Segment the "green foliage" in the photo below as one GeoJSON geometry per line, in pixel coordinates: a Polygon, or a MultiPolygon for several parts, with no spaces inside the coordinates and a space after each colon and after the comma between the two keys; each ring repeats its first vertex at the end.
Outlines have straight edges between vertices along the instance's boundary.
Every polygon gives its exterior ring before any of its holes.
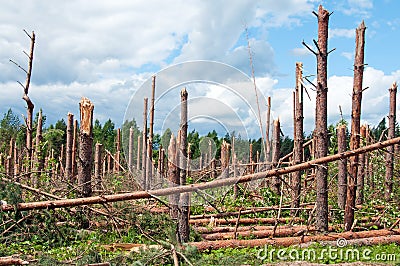
{"type": "MultiPolygon", "coordinates": [[[[109,119],[105,122],[103,126],[101,126],[101,123],[96,119],[94,123],[93,130],[93,139],[94,139],[93,143],[99,143],[103,144],[103,148],[108,150],[113,153],[115,152],[115,141],[117,133],[115,128],[115,124],[109,119]]],[[[129,130],[128,132],[128,140],[129,138],[129,130]]]]}
{"type": "Polygon", "coordinates": [[[8,152],[9,148],[10,139],[13,138],[15,139],[19,132],[23,130],[23,128],[19,119],[17,115],[13,113],[11,107],[4,115],[2,119],[0,121],[0,152],[8,152]]]}

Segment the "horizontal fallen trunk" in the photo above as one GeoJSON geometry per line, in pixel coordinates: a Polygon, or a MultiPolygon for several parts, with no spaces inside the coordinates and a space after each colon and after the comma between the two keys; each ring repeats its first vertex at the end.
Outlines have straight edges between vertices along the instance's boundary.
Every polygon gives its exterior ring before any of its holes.
{"type": "Polygon", "coordinates": [[[400,136],[389,140],[365,146],[355,150],[320,158],[299,164],[283,168],[279,168],[253,174],[236,177],[222,179],[218,179],[208,182],[187,185],[146,191],[140,191],[128,193],[109,195],[92,196],[92,197],[61,200],[21,203],[15,205],[1,205],[1,211],[25,210],[40,209],[51,209],[76,206],[102,203],[122,201],[138,199],[151,198],[154,196],[165,196],[179,193],[192,192],[198,190],[202,190],[232,185],[239,183],[243,183],[266,178],[269,177],[282,175],[297,171],[303,170],[315,167],[317,165],[326,163],[350,157],[400,143],[400,136]]]}
{"type": "Polygon", "coordinates": [[[321,235],[308,236],[290,237],[276,238],[272,239],[268,238],[261,239],[243,240],[224,240],[214,241],[192,242],[187,244],[195,247],[200,251],[211,249],[227,248],[254,247],[266,245],[269,245],[286,247],[294,245],[300,245],[304,243],[312,242],[333,241],[343,238],[347,240],[352,239],[357,239],[375,237],[379,237],[393,235],[400,235],[400,230],[391,230],[383,229],[379,230],[356,232],[332,233],[321,235]]]}
{"type": "Polygon", "coordinates": [[[0,257],[0,265],[26,265],[30,263],[28,262],[23,260],[18,257],[14,256],[8,256],[6,257],[0,257]]]}
{"type": "MultiPolygon", "coordinates": [[[[299,235],[305,234],[303,233],[307,231],[307,226],[297,226],[289,228],[277,228],[274,234],[274,229],[264,230],[251,230],[247,231],[229,232],[221,233],[207,234],[203,234],[202,237],[205,240],[212,240],[229,239],[233,239],[239,237],[255,237],[260,238],[273,237],[271,236],[278,237],[283,237],[299,235]]],[[[308,229],[308,231],[313,231],[313,229],[308,229]]]]}
{"type": "MultiPolygon", "coordinates": [[[[191,215],[189,219],[199,219],[210,218],[212,217],[217,218],[233,216],[238,216],[239,212],[239,211],[235,212],[228,212],[212,214],[191,215]]],[[[253,208],[242,210],[240,212],[241,215],[252,214],[269,211],[276,210],[278,210],[280,206],[271,206],[269,207],[263,207],[253,208]]],[[[312,210],[313,206],[309,205],[311,206],[305,206],[297,209],[306,210],[312,210]]],[[[290,208],[290,205],[286,205],[281,208],[280,209],[283,210],[289,210],[294,208],[290,208]]]]}
{"type": "MultiPolygon", "coordinates": [[[[241,226],[236,228],[236,227],[225,226],[219,227],[204,227],[202,226],[198,227],[194,226],[194,230],[199,233],[202,234],[211,234],[218,233],[233,232],[237,231],[237,232],[254,230],[258,231],[265,230],[270,230],[274,229],[275,226],[264,226],[254,225],[252,226],[241,226]]],[[[282,225],[277,228],[285,229],[293,227],[294,226],[288,225],[282,225]]]]}
{"type": "MultiPolygon", "coordinates": [[[[287,218],[278,218],[280,219],[272,218],[242,218],[239,220],[239,224],[275,224],[275,222],[287,224],[288,223],[293,222],[295,223],[304,222],[304,219],[296,217],[291,217],[287,218]]],[[[220,219],[216,218],[218,219],[200,219],[190,220],[189,223],[194,225],[205,224],[225,225],[226,224],[236,224],[237,222],[237,218],[231,219],[220,219]]]]}

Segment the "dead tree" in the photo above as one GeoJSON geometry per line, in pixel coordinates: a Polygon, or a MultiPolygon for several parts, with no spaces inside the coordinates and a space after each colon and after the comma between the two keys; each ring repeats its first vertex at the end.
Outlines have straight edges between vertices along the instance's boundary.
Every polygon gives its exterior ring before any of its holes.
{"type": "MultiPolygon", "coordinates": [[[[387,147],[386,160],[385,186],[385,198],[388,202],[392,197],[393,187],[393,179],[394,157],[394,146],[387,147]]],[[[395,137],[396,110],[396,103],[397,85],[398,84],[394,83],[389,90],[390,94],[390,107],[388,119],[389,124],[388,131],[388,135],[387,140],[391,139],[395,137]]]]}
{"type": "Polygon", "coordinates": [[[147,164],[147,159],[146,161],[147,153],[147,116],[148,102],[148,98],[144,98],[143,121],[142,141],[142,168],[141,166],[142,172],[142,186],[145,191],[147,188],[146,172],[147,164]]]}
{"type": "Polygon", "coordinates": [[[78,167],[78,180],[79,190],[80,194],[84,197],[90,197],[92,193],[91,181],[92,163],[92,148],[93,138],[92,134],[93,114],[94,105],[92,103],[88,98],[82,97],[82,98],[79,104],[80,110],[80,123],[79,144],[78,167]]]}
{"type": "Polygon", "coordinates": [[[26,102],[27,106],[27,117],[25,118],[26,130],[26,139],[27,159],[28,163],[29,161],[27,172],[30,173],[30,165],[32,161],[32,134],[33,126],[32,128],[33,115],[34,105],[29,96],[28,96],[31,79],[32,72],[33,60],[35,41],[35,34],[32,30],[32,34],[30,36],[24,29],[24,31],[31,41],[30,49],[30,53],[23,52],[28,56],[28,69],[26,70],[14,61],[10,59],[9,61],[13,63],[26,73],[26,81],[24,86],[21,82],[17,82],[24,88],[24,93],[22,99],[26,102]]]}
{"type": "Polygon", "coordinates": [[[128,168],[132,173],[133,167],[133,162],[134,140],[134,129],[131,127],[129,131],[129,135],[128,152],[128,168]]]}
{"type": "MultiPolygon", "coordinates": [[[[302,72],[303,64],[299,62],[296,65],[296,85],[294,101],[294,137],[293,160],[293,164],[300,164],[303,160],[303,144],[304,140],[303,135],[303,91],[302,72]]],[[[301,180],[302,171],[292,173],[292,208],[299,208],[300,204],[301,180]]],[[[296,211],[292,211],[293,215],[296,211]]]]}
{"type": "MultiPolygon", "coordinates": [[[[186,178],[187,178],[185,169],[186,165],[187,155],[187,140],[188,118],[188,107],[187,103],[188,95],[186,88],[183,88],[181,92],[181,111],[180,132],[179,155],[179,167],[180,181],[180,185],[186,185],[186,178]]],[[[181,193],[179,202],[180,208],[178,227],[180,241],[184,243],[189,241],[189,205],[190,205],[188,193],[181,193]]]]}
{"type": "Polygon", "coordinates": [[[77,143],[78,128],[78,124],[77,119],[74,120],[73,129],[72,154],[72,175],[70,179],[73,183],[75,181],[75,177],[77,173],[76,161],[77,143]]]}
{"type": "Polygon", "coordinates": [[[98,143],[96,143],[95,148],[95,154],[94,163],[95,165],[94,170],[95,182],[95,186],[97,190],[102,190],[102,148],[102,144],[98,143]]]}
{"type": "Polygon", "coordinates": [[[39,111],[37,124],[36,131],[35,152],[35,159],[36,169],[35,176],[36,186],[40,179],[44,166],[43,156],[42,151],[41,143],[43,138],[42,133],[43,120],[42,115],[42,110],[40,109],[39,111]]]}
{"type": "Polygon", "coordinates": [[[147,148],[147,156],[146,175],[147,189],[150,189],[150,184],[152,179],[153,173],[152,155],[153,153],[153,136],[154,120],[154,116],[155,86],[155,82],[156,76],[152,76],[152,90],[151,94],[150,111],[150,123],[148,139],[147,148]]]}
{"type": "MultiPolygon", "coordinates": [[[[277,168],[278,166],[279,159],[280,155],[280,123],[279,119],[274,121],[274,126],[272,140],[273,149],[272,150],[272,164],[273,168],[277,168]]],[[[275,193],[280,194],[280,187],[281,183],[280,178],[279,176],[273,176],[272,181],[272,189],[275,193]]]]}
{"type": "MultiPolygon", "coordinates": [[[[329,52],[328,51],[328,26],[330,13],[320,5],[319,7],[318,14],[314,12],[318,19],[318,42],[314,40],[318,53],[313,50],[303,42],[303,43],[317,58],[317,83],[316,87],[317,91],[316,101],[315,122],[314,139],[315,137],[315,158],[321,158],[327,155],[328,151],[327,117],[327,94],[328,90],[327,81],[327,61],[329,52]]],[[[316,226],[318,230],[324,231],[328,231],[328,183],[327,179],[328,171],[328,164],[320,165],[316,168],[315,179],[316,177],[316,210],[315,214],[316,220],[316,226]]]]}
{"type": "Polygon", "coordinates": [[[73,131],[74,129],[73,124],[74,120],[74,116],[72,113],[68,113],[67,118],[67,127],[66,146],[66,152],[65,171],[65,176],[66,180],[71,180],[71,178],[73,174],[72,170],[73,160],[72,156],[73,146],[73,136],[74,132],[73,131]]]}
{"type": "MultiPolygon", "coordinates": [[[[168,148],[168,176],[169,186],[171,187],[175,187],[179,185],[179,175],[177,157],[177,152],[176,141],[174,136],[172,133],[170,140],[168,148]]],[[[171,218],[176,219],[178,218],[178,212],[179,196],[178,194],[174,194],[169,196],[170,208],[170,212],[171,218]]]]}
{"type": "Polygon", "coordinates": [[[141,137],[139,134],[137,141],[137,156],[136,169],[139,170],[140,170],[140,164],[141,166],[140,162],[141,146],[141,137]]]}
{"type": "Polygon", "coordinates": [[[269,96],[267,100],[267,105],[266,130],[266,153],[265,157],[267,162],[270,162],[271,160],[271,156],[270,149],[271,151],[270,136],[270,126],[271,108],[271,97],[269,96]]]}
{"type": "Polygon", "coordinates": [[[120,160],[121,142],[121,129],[119,128],[117,129],[116,142],[115,140],[116,150],[114,164],[114,173],[117,173],[117,175],[120,171],[120,160]]]}
{"type": "MultiPolygon", "coordinates": [[[[362,88],[364,65],[364,57],[365,35],[365,25],[363,20],[362,22],[356,30],[356,46],[355,51],[354,74],[352,104],[351,136],[350,139],[350,151],[360,147],[360,127],[361,107],[363,86],[362,88]]],[[[358,164],[359,160],[358,156],[355,156],[350,159],[350,163],[348,179],[347,195],[346,202],[344,220],[346,232],[347,231],[351,230],[354,220],[354,214],[356,195],[356,182],[358,170],[358,164]]]]}
{"type": "MultiPolygon", "coordinates": [[[[345,160],[338,160],[338,190],[337,194],[338,202],[338,207],[343,210],[344,210],[346,202],[347,186],[347,160],[343,159],[345,160]]],[[[338,154],[346,151],[346,143],[347,145],[346,136],[346,129],[347,129],[346,125],[340,125],[337,129],[338,150],[338,154]]]]}
{"type": "MultiPolygon", "coordinates": [[[[360,166],[357,173],[356,186],[357,186],[356,193],[356,205],[362,205],[364,201],[364,192],[365,172],[366,172],[364,167],[365,163],[366,154],[360,154],[359,157],[359,166],[360,166]]],[[[362,141],[362,145],[359,146],[361,146],[365,145],[366,132],[367,128],[365,125],[362,125],[360,129],[360,136],[362,141]]]]}

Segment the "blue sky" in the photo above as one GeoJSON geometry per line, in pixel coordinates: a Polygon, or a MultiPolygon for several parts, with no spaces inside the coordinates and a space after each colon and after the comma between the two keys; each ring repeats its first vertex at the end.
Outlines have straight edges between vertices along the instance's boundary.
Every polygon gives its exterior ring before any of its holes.
{"type": "MultiPolygon", "coordinates": [[[[367,27],[365,60],[368,65],[365,71],[364,85],[371,88],[365,91],[362,113],[362,122],[375,125],[388,113],[388,89],[393,82],[399,80],[400,70],[397,53],[400,33],[399,1],[348,0],[326,1],[309,0],[215,1],[77,1],[34,1],[23,0],[19,1],[2,1],[0,19],[0,113],[5,113],[10,106],[17,114],[25,114],[25,104],[21,98],[23,89],[15,81],[25,81],[25,74],[8,61],[12,59],[23,65],[27,63],[22,50],[29,51],[29,40],[22,30],[35,31],[37,38],[33,74],[30,95],[37,109],[42,108],[48,119],[47,124],[52,123],[72,112],[78,117],[78,102],[83,95],[95,103],[95,117],[103,122],[110,117],[118,125],[122,122],[129,100],[148,78],[169,65],[194,60],[212,60],[231,65],[247,74],[251,75],[245,30],[246,26],[253,56],[255,77],[258,88],[264,97],[272,96],[272,119],[280,118],[283,132],[289,136],[292,132],[292,92],[294,85],[294,68],[297,61],[304,62],[304,75],[316,74],[316,58],[301,45],[302,39],[311,46],[312,40],[317,38],[317,19],[312,13],[321,4],[333,14],[330,18],[329,49],[337,48],[328,58],[329,92],[328,114],[329,123],[336,123],[339,118],[339,104],[346,119],[350,118],[355,29],[363,19],[367,27]]],[[[313,129],[315,102],[313,98],[305,102],[305,129],[308,133],[313,129]]],[[[227,104],[235,99],[216,93],[221,101],[227,104]]],[[[160,99],[158,109],[166,107],[169,103],[160,99]]],[[[208,94],[220,88],[215,86],[207,89],[208,94]]],[[[314,99],[315,94],[309,90],[314,99]]],[[[261,111],[264,115],[265,107],[261,111]]]]}

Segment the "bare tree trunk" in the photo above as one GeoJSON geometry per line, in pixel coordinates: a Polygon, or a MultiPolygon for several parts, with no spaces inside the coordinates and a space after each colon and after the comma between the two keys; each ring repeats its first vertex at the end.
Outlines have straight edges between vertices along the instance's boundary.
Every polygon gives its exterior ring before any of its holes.
{"type": "MultiPolygon", "coordinates": [[[[327,61],[328,53],[327,48],[328,34],[329,12],[320,5],[318,12],[318,41],[317,46],[318,50],[317,57],[317,88],[316,107],[315,134],[315,158],[321,158],[327,155],[328,149],[327,124],[327,94],[328,90],[327,83],[327,61]]],[[[316,169],[315,177],[316,179],[316,210],[315,214],[316,220],[316,226],[318,230],[324,231],[328,231],[328,199],[327,176],[328,172],[327,170],[328,164],[324,165],[319,165],[316,169]]]]}
{"type": "Polygon", "coordinates": [[[78,124],[77,119],[74,120],[73,131],[72,156],[72,160],[71,165],[72,163],[72,168],[71,173],[72,171],[72,175],[70,178],[71,182],[75,182],[75,177],[77,173],[76,160],[77,142],[78,128],[78,124]]]}
{"type": "MultiPolygon", "coordinates": [[[[364,191],[365,171],[365,167],[364,169],[366,154],[360,154],[359,157],[359,167],[357,175],[357,179],[356,186],[357,186],[356,193],[356,205],[362,205],[364,201],[364,191]]],[[[366,133],[366,126],[362,124],[360,131],[360,135],[362,139],[362,143],[365,143],[366,133]]],[[[366,146],[363,144],[359,146],[366,146]]]]}
{"type": "Polygon", "coordinates": [[[95,177],[95,186],[97,190],[102,190],[102,170],[101,172],[102,166],[102,144],[98,143],[96,143],[95,148],[95,159],[94,157],[95,163],[94,175],[95,177]]]}
{"type": "MultiPolygon", "coordinates": [[[[303,135],[303,91],[302,78],[303,80],[302,72],[303,64],[299,62],[296,65],[296,85],[294,101],[294,108],[295,112],[294,121],[294,129],[295,127],[294,136],[293,163],[294,164],[300,164],[303,160],[303,144],[304,140],[303,135]]],[[[292,208],[298,208],[300,205],[301,183],[301,179],[302,171],[292,173],[292,205],[291,203],[292,208]]],[[[296,213],[296,210],[291,210],[292,215],[296,213]]]]}
{"type": "Polygon", "coordinates": [[[268,96],[267,101],[267,110],[266,127],[266,158],[266,162],[270,162],[271,160],[271,156],[270,149],[271,151],[270,136],[270,120],[271,114],[270,116],[271,110],[271,98],[272,97],[268,96]]]}
{"type": "Polygon", "coordinates": [[[222,172],[221,174],[222,178],[228,178],[229,176],[229,145],[224,139],[221,148],[221,168],[222,172]]]}
{"type": "MultiPolygon", "coordinates": [[[[177,145],[174,135],[172,133],[170,140],[170,142],[168,148],[168,179],[170,187],[180,186],[179,185],[179,173],[178,168],[177,153],[177,149],[176,145],[177,145]]],[[[170,212],[171,218],[176,219],[178,218],[178,214],[179,212],[178,208],[179,200],[179,194],[173,194],[169,196],[170,208],[171,206],[170,212]]]]}
{"type": "MultiPolygon", "coordinates": [[[[272,164],[273,168],[277,168],[278,166],[279,159],[280,155],[280,123],[279,119],[274,121],[274,126],[272,140],[273,149],[272,152],[272,164]]],[[[275,193],[280,194],[280,189],[281,181],[279,176],[276,176],[272,177],[272,189],[275,193]]]]}
{"type": "Polygon", "coordinates": [[[134,139],[134,129],[131,127],[129,131],[129,136],[128,159],[128,168],[131,173],[133,169],[133,161],[134,139]]]}
{"type": "Polygon", "coordinates": [[[150,139],[148,139],[147,146],[147,152],[146,163],[147,161],[146,170],[146,188],[147,190],[151,189],[152,181],[152,171],[153,167],[152,160],[152,144],[150,139]]]}
{"type": "Polygon", "coordinates": [[[142,164],[140,164],[141,144],[142,146],[141,141],[141,137],[139,134],[137,144],[137,156],[136,169],[139,170],[140,170],[140,165],[142,164]]]}
{"type": "MultiPolygon", "coordinates": [[[[184,87],[181,92],[181,111],[180,134],[179,154],[180,180],[180,185],[186,185],[186,173],[185,169],[187,157],[187,135],[188,123],[187,118],[188,112],[188,108],[187,104],[188,94],[184,87]]],[[[178,227],[180,242],[184,243],[188,242],[189,238],[189,211],[190,205],[189,194],[185,193],[180,195],[180,200],[179,200],[181,212],[179,214],[179,220],[178,227]]]]}
{"type": "MultiPolygon", "coordinates": [[[[237,163],[236,157],[235,144],[235,136],[232,136],[232,146],[231,150],[232,154],[232,163],[233,175],[235,179],[237,176],[237,167],[236,163],[237,163]]],[[[236,184],[234,184],[234,198],[235,200],[238,196],[238,185],[236,184]]],[[[267,138],[269,137],[268,135],[267,138]]]]}
{"type": "Polygon", "coordinates": [[[41,175],[43,170],[44,164],[42,156],[42,150],[41,143],[43,138],[42,133],[42,127],[43,123],[42,116],[42,111],[40,108],[39,112],[38,121],[36,130],[35,151],[35,171],[36,169],[34,180],[35,178],[35,184],[38,185],[41,175]]]}
{"type": "Polygon", "coordinates": [[[68,113],[67,118],[67,127],[66,146],[66,155],[65,172],[65,176],[66,180],[71,180],[73,175],[72,170],[73,161],[72,157],[73,145],[73,130],[74,130],[73,126],[74,116],[72,113],[68,113]]]}
{"type": "Polygon", "coordinates": [[[150,111],[150,123],[149,134],[147,150],[148,158],[146,169],[146,176],[147,188],[150,189],[150,184],[152,179],[153,173],[152,155],[153,153],[153,142],[154,114],[155,88],[155,84],[156,76],[152,76],[152,90],[151,94],[150,111]]]}
{"type": "Polygon", "coordinates": [[[146,172],[147,164],[147,117],[148,102],[148,98],[144,98],[144,103],[143,118],[143,122],[142,141],[142,168],[141,166],[142,172],[142,186],[145,191],[147,188],[146,172]]]}
{"type": "Polygon", "coordinates": [[[26,72],[26,82],[24,88],[24,94],[22,98],[27,104],[27,108],[26,127],[26,141],[28,169],[27,170],[27,176],[29,180],[30,174],[31,168],[30,168],[32,160],[32,133],[33,129],[32,125],[34,105],[28,95],[30,85],[32,70],[34,50],[35,40],[35,34],[33,31],[31,36],[27,34],[30,38],[31,42],[28,66],[28,70],[24,72],[26,72]]]}
{"type": "MultiPolygon", "coordinates": [[[[393,180],[394,158],[394,146],[387,147],[386,160],[385,186],[385,199],[388,201],[392,199],[393,187],[393,180]]],[[[390,107],[388,119],[389,119],[388,136],[387,140],[394,138],[395,136],[396,111],[396,103],[397,85],[398,84],[394,83],[389,90],[390,94],[390,107]]]]}
{"type": "Polygon", "coordinates": [[[92,134],[93,112],[94,106],[88,98],[82,97],[82,98],[79,104],[80,108],[80,123],[79,146],[78,173],[78,182],[80,194],[84,197],[90,197],[92,193],[91,181],[92,165],[92,147],[93,139],[92,134]]]}
{"type": "Polygon", "coordinates": [[[248,169],[250,169],[249,173],[253,173],[253,145],[251,142],[249,145],[249,162],[248,169]]]}
{"type": "MultiPolygon", "coordinates": [[[[365,26],[364,20],[356,30],[356,47],[355,52],[354,75],[352,105],[351,139],[350,140],[350,151],[359,148],[360,144],[360,120],[361,112],[362,92],[363,88],[362,88],[364,65],[364,56],[365,34],[365,26]]],[[[345,228],[346,231],[351,230],[354,220],[354,214],[356,194],[356,181],[358,169],[358,164],[359,160],[357,155],[350,159],[350,166],[348,180],[347,195],[344,218],[345,228]]]]}
{"type": "MultiPolygon", "coordinates": [[[[346,202],[347,186],[347,161],[348,160],[344,159],[342,160],[338,160],[338,191],[337,195],[338,201],[338,207],[343,210],[344,210],[346,202]]],[[[338,154],[339,153],[345,152],[347,148],[346,147],[347,142],[346,139],[346,125],[340,125],[337,129],[338,150],[338,154]]]]}
{"type": "Polygon", "coordinates": [[[117,130],[116,141],[115,140],[116,145],[116,148],[114,164],[114,173],[119,174],[120,170],[120,160],[121,142],[121,130],[119,127],[117,130]]]}

